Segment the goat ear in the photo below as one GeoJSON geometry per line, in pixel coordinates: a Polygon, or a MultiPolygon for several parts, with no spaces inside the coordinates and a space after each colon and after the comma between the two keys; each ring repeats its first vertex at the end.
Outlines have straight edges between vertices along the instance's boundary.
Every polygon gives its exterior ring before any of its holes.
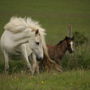
{"type": "Polygon", "coordinates": [[[67,40],[68,38],[66,35],[65,39],[67,40]]]}
{"type": "Polygon", "coordinates": [[[67,25],[68,36],[71,38],[72,36],[72,25],[70,24],[67,25]]]}
{"type": "Polygon", "coordinates": [[[72,40],[74,40],[74,36],[73,35],[72,40]]]}
{"type": "Polygon", "coordinates": [[[39,31],[38,28],[35,32],[36,36],[39,32],[39,31]]]}

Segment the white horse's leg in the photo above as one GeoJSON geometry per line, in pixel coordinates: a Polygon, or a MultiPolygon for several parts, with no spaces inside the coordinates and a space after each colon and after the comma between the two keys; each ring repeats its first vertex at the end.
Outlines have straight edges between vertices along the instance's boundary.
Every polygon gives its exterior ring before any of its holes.
{"type": "Polygon", "coordinates": [[[36,72],[39,74],[39,64],[37,60],[36,72]]]}
{"type": "Polygon", "coordinates": [[[32,74],[36,73],[34,72],[36,71],[39,75],[39,69],[38,62],[37,62],[35,54],[32,54],[32,60],[33,58],[32,63],[32,70],[33,68],[32,74]]]}
{"type": "Polygon", "coordinates": [[[8,54],[4,49],[3,54],[4,52],[5,64],[5,72],[7,72],[9,68],[9,58],[8,54]]]}
{"type": "Polygon", "coordinates": [[[24,57],[27,64],[27,66],[31,72],[32,74],[32,68],[28,58],[28,55],[27,50],[25,45],[23,45],[22,48],[22,53],[24,57]]]}

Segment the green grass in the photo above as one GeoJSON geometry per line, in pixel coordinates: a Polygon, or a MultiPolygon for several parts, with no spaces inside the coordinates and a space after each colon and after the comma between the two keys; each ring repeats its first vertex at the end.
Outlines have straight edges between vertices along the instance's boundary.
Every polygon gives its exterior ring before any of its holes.
{"type": "Polygon", "coordinates": [[[33,76],[30,75],[26,73],[22,73],[20,74],[21,73],[17,74],[19,73],[15,74],[15,73],[11,75],[7,75],[3,74],[0,75],[0,90],[7,90],[5,89],[10,90],[90,90],[90,71],[85,71],[80,70],[76,71],[73,71],[61,73],[43,73],[39,75],[33,76]]]}

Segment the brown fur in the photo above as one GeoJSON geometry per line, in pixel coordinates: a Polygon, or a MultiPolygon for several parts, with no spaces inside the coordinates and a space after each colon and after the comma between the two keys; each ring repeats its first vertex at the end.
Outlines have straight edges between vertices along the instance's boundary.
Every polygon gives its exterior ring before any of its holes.
{"type": "Polygon", "coordinates": [[[56,62],[54,63],[53,63],[49,61],[48,60],[45,55],[44,60],[43,59],[41,63],[40,61],[39,67],[40,65],[41,70],[47,70],[49,72],[51,69],[52,68],[54,67],[57,71],[62,72],[62,69],[60,64],[61,60],[65,54],[65,52],[68,50],[71,54],[72,52],[70,45],[70,41],[74,40],[73,39],[69,37],[66,37],[65,39],[59,42],[59,43],[54,46],[47,45],[48,49],[48,51],[50,58],[54,61],[56,62]]]}

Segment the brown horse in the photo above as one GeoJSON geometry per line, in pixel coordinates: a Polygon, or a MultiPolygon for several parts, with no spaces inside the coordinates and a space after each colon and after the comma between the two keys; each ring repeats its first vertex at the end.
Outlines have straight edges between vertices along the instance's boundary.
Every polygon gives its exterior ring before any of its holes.
{"type": "MultiPolygon", "coordinates": [[[[66,51],[70,51],[68,52],[71,53],[74,51],[73,46],[73,36],[72,38],[70,37],[65,36],[67,37],[63,38],[65,39],[61,41],[57,44],[53,46],[49,45],[47,45],[48,49],[48,52],[51,59],[55,61],[55,64],[53,65],[57,71],[58,70],[60,73],[62,71],[60,63],[62,59],[65,54],[66,51]]],[[[48,70],[48,71],[52,68],[52,63],[45,58],[47,57],[44,57],[44,60],[39,64],[41,65],[39,65],[41,69],[43,68],[48,70]]]]}

